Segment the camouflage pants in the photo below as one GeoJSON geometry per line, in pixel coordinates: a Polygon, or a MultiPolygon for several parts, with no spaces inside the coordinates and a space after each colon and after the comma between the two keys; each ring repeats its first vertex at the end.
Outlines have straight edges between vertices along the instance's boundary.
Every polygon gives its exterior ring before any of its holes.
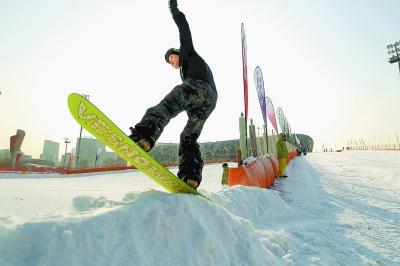
{"type": "Polygon", "coordinates": [[[165,126],[169,123],[170,119],[175,117],[185,110],[188,116],[188,121],[180,136],[179,155],[179,166],[178,177],[185,181],[189,178],[196,180],[200,183],[202,178],[203,161],[201,157],[201,153],[197,142],[206,120],[215,108],[217,100],[217,93],[212,89],[208,83],[198,80],[188,79],[180,85],[176,86],[160,103],[155,106],[148,109],[140,122],[134,128],[142,128],[151,129],[146,135],[154,144],[160,136],[165,126]]]}

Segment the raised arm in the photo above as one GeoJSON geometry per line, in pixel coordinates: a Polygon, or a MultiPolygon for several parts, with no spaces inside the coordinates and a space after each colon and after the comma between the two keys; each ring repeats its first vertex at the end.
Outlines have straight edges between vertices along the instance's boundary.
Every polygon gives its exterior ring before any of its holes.
{"type": "Polygon", "coordinates": [[[177,0],[169,0],[169,7],[172,15],[175,22],[178,27],[180,36],[180,44],[183,51],[186,54],[194,50],[191,33],[190,30],[189,25],[184,14],[178,9],[177,0]]]}

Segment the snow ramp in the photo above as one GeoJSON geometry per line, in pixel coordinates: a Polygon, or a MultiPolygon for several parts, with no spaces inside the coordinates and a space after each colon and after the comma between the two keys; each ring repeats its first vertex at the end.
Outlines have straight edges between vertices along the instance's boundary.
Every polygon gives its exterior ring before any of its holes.
{"type": "Polygon", "coordinates": [[[276,191],[244,187],[234,187],[209,195],[213,202],[197,196],[150,191],[127,194],[122,202],[111,202],[104,198],[98,199],[87,197],[76,197],[73,204],[77,212],[76,216],[64,219],[50,220],[24,224],[11,228],[1,227],[0,232],[0,265],[286,265],[277,251],[278,243],[273,243],[260,231],[256,229],[258,224],[264,224],[267,217],[279,217],[282,210],[272,206],[287,206],[276,191]],[[264,197],[264,204],[253,209],[246,208],[255,198],[264,197]]]}

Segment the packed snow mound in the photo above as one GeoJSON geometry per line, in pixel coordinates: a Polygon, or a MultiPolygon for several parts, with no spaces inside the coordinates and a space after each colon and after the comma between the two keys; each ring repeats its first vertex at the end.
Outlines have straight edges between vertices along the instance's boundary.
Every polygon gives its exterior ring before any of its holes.
{"type": "Polygon", "coordinates": [[[364,152],[319,153],[298,157],[291,161],[287,169],[288,178],[276,180],[272,189],[239,186],[231,187],[221,187],[221,165],[208,165],[204,167],[205,178],[199,190],[212,201],[197,196],[159,192],[159,186],[138,171],[120,173],[87,175],[64,178],[36,178],[0,176],[0,266],[39,265],[234,265],[293,265],[298,266],[321,265],[383,265],[387,266],[400,265],[400,192],[400,169],[398,152],[364,152]],[[137,191],[127,193],[127,188],[133,188],[137,191]]]}
{"type": "Polygon", "coordinates": [[[78,197],[74,199],[74,206],[82,212],[81,216],[62,220],[23,224],[12,230],[2,229],[0,237],[0,265],[267,265],[283,265],[283,261],[268,249],[268,241],[263,241],[251,220],[242,217],[254,217],[256,222],[267,217],[268,207],[252,209],[237,205],[243,199],[242,205],[251,203],[250,195],[256,193],[271,194],[271,203],[275,200],[282,200],[276,196],[277,192],[250,188],[229,188],[214,197],[215,203],[194,195],[173,194],[156,191],[128,194],[121,203],[111,203],[103,198],[78,197]],[[99,214],[88,210],[104,210],[104,207],[115,208],[99,214]],[[243,214],[240,209],[248,209],[243,214]],[[222,205],[228,206],[232,212],[222,205]],[[254,212],[250,216],[248,212],[254,212]]]}

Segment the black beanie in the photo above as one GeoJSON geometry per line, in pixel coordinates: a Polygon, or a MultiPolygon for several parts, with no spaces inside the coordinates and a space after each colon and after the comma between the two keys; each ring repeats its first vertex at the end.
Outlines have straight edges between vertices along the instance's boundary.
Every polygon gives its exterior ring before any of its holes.
{"type": "Polygon", "coordinates": [[[169,62],[169,57],[172,53],[173,54],[179,55],[180,50],[179,49],[171,48],[170,49],[169,48],[165,54],[165,59],[168,64],[169,62]]]}

